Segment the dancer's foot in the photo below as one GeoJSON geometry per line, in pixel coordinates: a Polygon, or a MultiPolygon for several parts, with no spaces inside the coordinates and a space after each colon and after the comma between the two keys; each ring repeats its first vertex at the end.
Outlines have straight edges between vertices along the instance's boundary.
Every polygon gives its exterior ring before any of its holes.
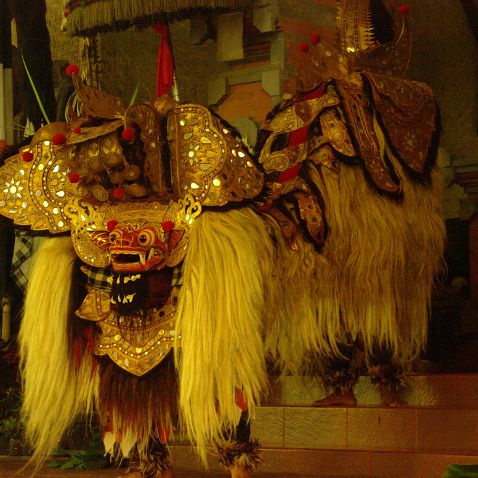
{"type": "Polygon", "coordinates": [[[404,400],[399,397],[399,393],[388,388],[384,387],[380,391],[381,404],[384,406],[394,408],[407,407],[408,403],[404,400]]]}
{"type": "Polygon", "coordinates": [[[249,478],[252,476],[251,472],[241,465],[236,465],[230,470],[231,472],[231,478],[249,478]]]}
{"type": "Polygon", "coordinates": [[[353,391],[345,391],[338,393],[333,393],[324,398],[320,400],[315,401],[312,405],[314,407],[328,407],[335,406],[354,407],[357,405],[357,401],[353,391]]]}

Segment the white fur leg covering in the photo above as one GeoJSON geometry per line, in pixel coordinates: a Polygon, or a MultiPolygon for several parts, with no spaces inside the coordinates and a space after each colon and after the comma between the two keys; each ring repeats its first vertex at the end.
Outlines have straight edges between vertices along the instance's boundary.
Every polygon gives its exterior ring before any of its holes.
{"type": "Polygon", "coordinates": [[[38,469],[58,445],[62,435],[80,413],[91,412],[93,408],[98,380],[97,374],[92,374],[91,357],[83,359],[79,368],[75,370],[69,351],[68,320],[75,320],[70,309],[70,293],[73,285],[72,280],[73,265],[77,257],[69,237],[47,239],[34,258],[25,303],[24,314],[19,337],[22,375],[24,383],[22,412],[26,428],[26,437],[35,450],[31,460],[38,469]]]}
{"type": "Polygon", "coordinates": [[[223,212],[204,212],[193,226],[184,268],[184,280],[179,304],[178,319],[178,332],[180,336],[179,361],[180,407],[183,420],[190,438],[198,447],[199,454],[204,458],[206,445],[220,438],[225,429],[238,425],[240,410],[235,403],[236,389],[241,390],[252,414],[266,382],[262,321],[264,298],[264,278],[269,276],[273,256],[272,244],[265,222],[251,208],[245,208],[223,212]]]}

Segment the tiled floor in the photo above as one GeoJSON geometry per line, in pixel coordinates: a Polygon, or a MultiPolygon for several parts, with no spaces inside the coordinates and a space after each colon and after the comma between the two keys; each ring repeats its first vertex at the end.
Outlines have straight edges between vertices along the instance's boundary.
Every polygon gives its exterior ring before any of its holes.
{"type": "MultiPolygon", "coordinates": [[[[111,469],[97,470],[66,470],[45,468],[34,478],[117,478],[124,470],[111,469]]],[[[16,458],[0,457],[0,478],[30,478],[31,474],[31,470],[21,470],[25,464],[25,460],[16,458]]],[[[178,471],[174,473],[174,478],[229,478],[228,474],[215,471],[205,472],[178,471]]],[[[275,474],[256,472],[253,477],[262,478],[318,478],[318,475],[275,474]]],[[[348,477],[351,478],[368,478],[366,477],[348,477]]],[[[321,478],[327,478],[322,476],[321,478]]]]}

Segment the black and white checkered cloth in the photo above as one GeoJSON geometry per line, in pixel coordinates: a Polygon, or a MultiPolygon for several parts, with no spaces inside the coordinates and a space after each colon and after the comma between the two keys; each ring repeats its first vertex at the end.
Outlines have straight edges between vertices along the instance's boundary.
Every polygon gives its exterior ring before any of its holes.
{"type": "Polygon", "coordinates": [[[33,237],[23,231],[17,229],[15,232],[15,244],[10,275],[16,285],[20,290],[25,291],[28,281],[28,268],[26,262],[31,258],[33,251],[33,237]]]}

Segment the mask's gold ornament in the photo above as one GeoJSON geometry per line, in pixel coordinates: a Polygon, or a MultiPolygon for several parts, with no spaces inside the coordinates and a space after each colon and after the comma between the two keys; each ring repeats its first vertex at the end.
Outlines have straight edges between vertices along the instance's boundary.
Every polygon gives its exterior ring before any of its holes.
{"type": "Polygon", "coordinates": [[[36,145],[25,148],[20,152],[29,151],[35,156],[31,162],[24,161],[21,155],[14,156],[6,161],[5,165],[0,170],[0,213],[12,219],[17,225],[28,225],[34,230],[47,230],[53,233],[60,233],[69,230],[69,220],[65,213],[65,208],[68,203],[77,193],[77,185],[68,182],[66,160],[65,156],[58,153],[63,147],[52,145],[50,140],[39,141],[36,145]]]}
{"type": "Polygon", "coordinates": [[[110,292],[97,289],[90,288],[88,294],[76,314],[82,319],[95,322],[101,328],[101,334],[95,344],[94,353],[101,356],[106,354],[119,366],[128,372],[140,377],[148,372],[162,361],[174,345],[176,338],[175,326],[179,287],[172,289],[169,299],[162,307],[149,309],[141,318],[136,319],[136,327],[130,327],[125,323],[128,319],[120,316],[111,309],[110,292]]]}
{"type": "Polygon", "coordinates": [[[205,206],[222,206],[230,202],[240,202],[253,199],[259,194],[263,186],[263,176],[254,163],[252,157],[240,139],[223,120],[213,115],[210,110],[200,105],[192,104],[184,104],[176,107],[168,112],[168,137],[172,158],[172,180],[176,195],[180,196],[186,193],[190,194],[198,201],[205,206]]]}

